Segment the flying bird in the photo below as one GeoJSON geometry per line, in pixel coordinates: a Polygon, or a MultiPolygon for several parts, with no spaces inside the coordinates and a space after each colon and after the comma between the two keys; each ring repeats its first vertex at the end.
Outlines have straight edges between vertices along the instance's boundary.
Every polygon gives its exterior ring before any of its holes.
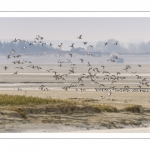
{"type": "Polygon", "coordinates": [[[8,67],[6,66],[4,66],[5,71],[8,67]]]}
{"type": "Polygon", "coordinates": [[[81,34],[78,38],[77,36],[78,39],[82,39],[81,36],[82,36],[81,34]]]}
{"type": "Polygon", "coordinates": [[[91,56],[93,55],[87,52],[87,55],[91,56]]]}
{"type": "Polygon", "coordinates": [[[118,57],[116,56],[113,57],[116,59],[118,59],[118,57]]]}
{"type": "Polygon", "coordinates": [[[7,57],[6,55],[7,59],[11,58],[9,54],[7,57]]]}
{"type": "Polygon", "coordinates": [[[17,41],[17,40],[15,37],[15,40],[12,41],[16,43],[17,41]]]}
{"type": "Polygon", "coordinates": [[[88,61],[88,65],[86,66],[91,66],[91,65],[88,61]]]}
{"type": "Polygon", "coordinates": [[[84,45],[88,44],[86,43],[88,42],[83,42],[84,45]]]}
{"type": "Polygon", "coordinates": [[[105,44],[105,46],[109,43],[107,42],[103,43],[105,44]]]}
{"type": "Polygon", "coordinates": [[[35,39],[38,40],[40,39],[36,37],[35,39]]]}
{"type": "Polygon", "coordinates": [[[18,71],[16,71],[13,75],[18,73],[18,71]]]}
{"type": "Polygon", "coordinates": [[[83,63],[83,59],[79,59],[81,60],[81,63],[83,63]]]}
{"type": "Polygon", "coordinates": [[[54,44],[50,43],[50,47],[51,46],[54,44]]]}
{"type": "Polygon", "coordinates": [[[57,46],[61,49],[63,43],[59,44],[61,45],[59,45],[57,46]]]}
{"type": "Polygon", "coordinates": [[[14,55],[15,51],[12,49],[13,50],[9,53],[13,53],[14,55]]]}
{"type": "Polygon", "coordinates": [[[73,54],[69,54],[70,56],[71,58],[73,54]]]}
{"type": "Polygon", "coordinates": [[[113,44],[118,45],[118,41],[113,44]]]}
{"type": "Polygon", "coordinates": [[[89,46],[93,48],[94,46],[95,45],[91,45],[89,46]]]}
{"type": "Polygon", "coordinates": [[[68,46],[74,48],[74,44],[73,42],[71,46],[68,46]]]}

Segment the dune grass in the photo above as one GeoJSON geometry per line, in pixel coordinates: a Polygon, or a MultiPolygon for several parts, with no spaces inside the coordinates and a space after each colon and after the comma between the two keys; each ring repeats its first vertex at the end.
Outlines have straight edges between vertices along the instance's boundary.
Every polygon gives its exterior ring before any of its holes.
{"type": "Polygon", "coordinates": [[[131,112],[136,113],[141,111],[141,106],[137,106],[139,105],[125,107],[123,110],[119,110],[115,107],[110,105],[94,103],[84,102],[86,101],[81,102],[74,100],[69,99],[67,100],[53,99],[49,97],[47,98],[42,98],[29,96],[11,95],[4,94],[0,94],[0,106],[9,106],[13,108],[15,110],[25,118],[25,112],[23,108],[23,106],[30,106],[30,107],[38,105],[39,106],[45,105],[49,107],[50,107],[51,110],[62,113],[78,113],[87,112],[93,113],[108,112],[112,112],[127,111],[131,112]]]}
{"type": "Polygon", "coordinates": [[[141,113],[145,111],[143,110],[142,106],[138,105],[133,105],[135,106],[129,106],[124,108],[124,111],[127,111],[135,113],[141,113]]]}
{"type": "MultiPolygon", "coordinates": [[[[24,106],[41,105],[45,104],[49,106],[54,107],[55,105],[55,109],[57,108],[61,110],[61,111],[68,112],[74,112],[81,111],[90,112],[88,111],[95,112],[99,112],[103,111],[112,112],[116,112],[118,111],[117,108],[109,105],[98,104],[94,104],[86,102],[80,102],[76,100],[67,100],[53,99],[49,97],[50,98],[42,98],[29,96],[11,95],[4,94],[0,94],[0,106],[9,106],[13,107],[20,106],[24,106]]],[[[19,110],[17,111],[21,112],[23,111],[19,110]]]]}
{"type": "Polygon", "coordinates": [[[14,95],[0,94],[0,106],[9,106],[24,105],[37,105],[46,104],[65,103],[71,103],[71,101],[69,102],[70,101],[65,101],[57,99],[47,98],[43,98],[28,96],[28,97],[26,96],[14,95]]]}

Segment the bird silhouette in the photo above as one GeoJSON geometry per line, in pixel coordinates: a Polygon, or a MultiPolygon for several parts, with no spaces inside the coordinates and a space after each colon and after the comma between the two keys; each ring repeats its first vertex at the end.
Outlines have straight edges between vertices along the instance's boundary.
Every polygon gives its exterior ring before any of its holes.
{"type": "Polygon", "coordinates": [[[71,46],[68,46],[74,48],[74,44],[73,42],[71,46]]]}
{"type": "Polygon", "coordinates": [[[8,67],[6,66],[4,66],[5,71],[6,71],[8,67]]]}
{"type": "Polygon", "coordinates": [[[104,46],[108,45],[108,42],[103,43],[106,45],[104,46]]]}
{"type": "Polygon", "coordinates": [[[84,45],[88,44],[86,43],[88,42],[83,42],[84,45]]]}
{"type": "Polygon", "coordinates": [[[80,36],[76,38],[81,39],[83,38],[81,38],[82,36],[81,34],[80,36]]]}
{"type": "Polygon", "coordinates": [[[62,44],[61,42],[61,44],[57,46],[61,49],[62,47],[63,42],[62,44]]]}
{"type": "Polygon", "coordinates": [[[50,42],[50,46],[53,46],[52,42],[51,44],[50,42]]]}
{"type": "Polygon", "coordinates": [[[118,45],[118,41],[113,44],[118,45]]]}

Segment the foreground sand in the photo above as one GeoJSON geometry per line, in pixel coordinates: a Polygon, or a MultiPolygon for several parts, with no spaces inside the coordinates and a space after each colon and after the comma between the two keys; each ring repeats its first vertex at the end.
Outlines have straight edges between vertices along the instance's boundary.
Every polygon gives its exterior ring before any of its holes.
{"type": "Polygon", "coordinates": [[[103,112],[97,113],[90,111],[79,113],[61,113],[58,111],[49,111],[52,109],[45,105],[22,107],[28,112],[26,119],[21,117],[17,112],[8,110],[3,108],[0,109],[0,132],[32,132],[30,133],[37,132],[94,132],[92,133],[99,132],[150,132],[150,114],[149,116],[150,108],[150,93],[145,92],[141,93],[113,93],[111,97],[101,100],[99,96],[104,95],[104,96],[108,93],[94,92],[75,92],[67,91],[69,92],[63,91],[45,91],[37,90],[39,91],[33,90],[35,91],[1,91],[1,94],[20,95],[32,96],[36,96],[45,98],[47,97],[63,99],[71,99],[78,101],[84,101],[88,103],[97,103],[102,104],[111,105],[117,108],[117,109],[121,109],[127,106],[134,105],[141,105],[141,109],[138,113],[126,112],[103,112]],[[132,129],[135,128],[135,130],[132,129]]]}

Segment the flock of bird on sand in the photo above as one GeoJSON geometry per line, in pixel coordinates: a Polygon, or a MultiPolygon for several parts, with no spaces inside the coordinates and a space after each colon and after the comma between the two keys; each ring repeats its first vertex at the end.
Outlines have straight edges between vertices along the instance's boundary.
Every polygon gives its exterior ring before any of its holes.
{"type": "MultiPolygon", "coordinates": [[[[87,64],[88,67],[87,74],[83,73],[78,77],[77,84],[71,84],[62,88],[66,91],[71,88],[75,88],[76,91],[80,91],[82,92],[87,90],[84,88],[84,80],[85,78],[88,79],[99,86],[98,88],[95,88],[95,91],[104,91],[108,92],[108,96],[111,96],[112,92],[112,90],[119,91],[123,91],[128,92],[130,91],[130,87],[128,86],[124,86],[124,88],[120,89],[122,88],[119,89],[114,86],[113,86],[109,88],[105,88],[105,85],[100,83],[95,80],[99,78],[97,75],[97,73],[101,73],[100,72],[99,68],[93,68],[89,61],[87,64]]],[[[116,75],[111,75],[111,73],[107,71],[105,71],[105,66],[103,65],[101,65],[102,70],[101,72],[104,76],[103,80],[110,80],[112,85],[118,81],[119,80],[124,80],[128,77],[120,76],[121,73],[120,72],[116,72],[116,75]]],[[[55,71],[53,69],[45,70],[47,72],[53,72],[54,74],[54,76],[53,76],[55,80],[66,80],[66,79],[70,74],[74,74],[77,67],[77,64],[73,64],[71,63],[69,68],[68,73],[64,74],[59,74],[55,71]]],[[[131,91],[134,92],[142,92],[142,85],[146,85],[148,88],[150,85],[146,78],[142,78],[141,76],[136,74],[136,72],[132,72],[132,74],[134,74],[136,78],[140,80],[138,86],[131,91]]],[[[39,35],[37,35],[34,41],[30,42],[24,40],[18,39],[13,40],[13,43],[22,42],[28,43],[29,45],[30,46],[31,46],[37,43],[40,43],[42,46],[47,44],[42,41],[44,38],[39,35]]],[[[19,64],[19,65],[27,63],[29,65],[26,67],[29,67],[33,69],[39,69],[37,70],[43,69],[39,66],[35,65],[30,61],[26,60],[20,61],[22,60],[18,60],[11,62],[14,64],[19,64]]],[[[13,48],[10,53],[6,56],[8,60],[9,59],[13,57],[14,58],[20,58],[21,56],[20,54],[16,55],[15,56],[16,52],[13,48]]],[[[108,59],[107,61],[114,63],[118,59],[118,55],[114,55],[113,58],[108,59]]],[[[46,88],[45,85],[42,85],[38,88],[44,91],[48,90],[49,92],[50,88],[46,88]]],[[[74,55],[73,53],[68,53],[68,56],[71,58],[66,60],[71,62],[71,60],[74,55]]],[[[124,69],[127,73],[130,68],[131,70],[131,66],[130,65],[126,65],[124,69]]],[[[63,62],[59,60],[58,61],[58,67],[63,67],[63,62]]],[[[57,45],[61,50],[62,48],[63,43],[59,43],[61,44],[57,45]]],[[[85,53],[90,57],[92,57],[92,54],[88,52],[85,53]]],[[[28,47],[25,46],[21,49],[24,50],[28,50],[28,47]]],[[[18,69],[25,69],[21,66],[17,67],[14,68],[18,69]]],[[[68,47],[74,48],[74,43],[73,43],[68,47]]],[[[119,44],[117,40],[114,44],[116,46],[119,44]]],[[[18,73],[18,71],[17,71],[13,73],[13,75],[17,75],[18,73]]],[[[110,43],[106,42],[103,44],[106,46],[110,43]]],[[[18,91],[22,91],[22,89],[18,87],[17,89],[18,91]]],[[[5,71],[9,68],[6,66],[4,66],[5,71]]],[[[149,92],[149,89],[147,89],[143,91],[145,92],[149,92]]],[[[89,43],[87,42],[83,42],[84,45],[86,45],[89,43]]],[[[79,36],[78,39],[82,39],[82,35],[79,36]]],[[[80,60],[82,64],[84,61],[82,58],[80,60]]],[[[92,48],[95,47],[92,45],[88,45],[92,48]]],[[[52,42],[51,44],[50,42],[49,46],[53,46],[52,42]]],[[[106,97],[102,96],[100,97],[103,99],[106,97]]],[[[138,66],[139,68],[142,67],[140,64],[138,66]]]]}

